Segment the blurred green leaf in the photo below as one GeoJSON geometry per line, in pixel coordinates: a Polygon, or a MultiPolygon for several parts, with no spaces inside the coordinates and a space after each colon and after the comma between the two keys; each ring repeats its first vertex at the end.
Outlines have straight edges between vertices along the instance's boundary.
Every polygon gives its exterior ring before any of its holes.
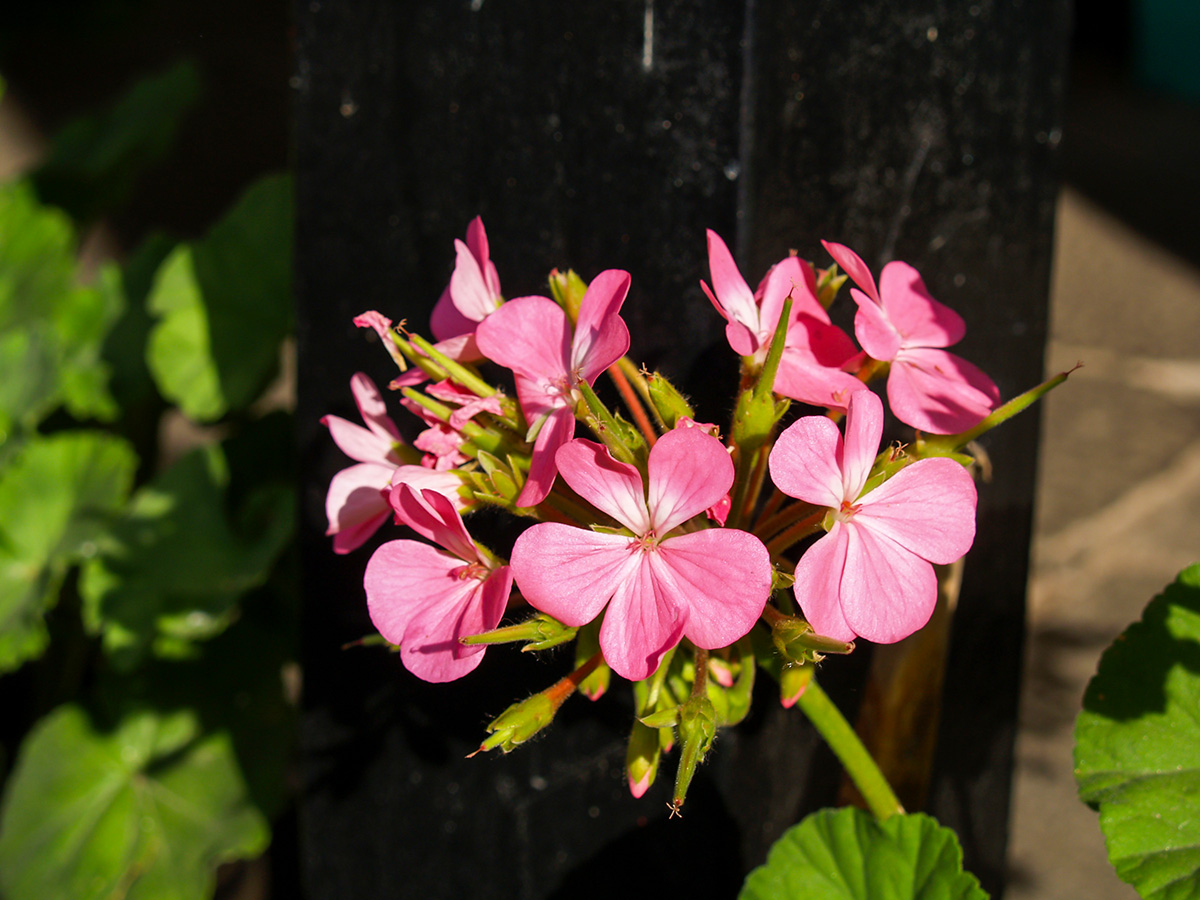
{"type": "Polygon", "coordinates": [[[147,361],[161,394],[179,405],[188,416],[199,421],[213,421],[232,411],[245,410],[259,395],[277,371],[281,341],[291,333],[293,319],[291,289],[292,185],[288,175],[265,178],[249,189],[232,211],[199,242],[178,247],[162,264],[147,302],[150,312],[158,318],[147,347],[147,361]]]}
{"type": "Polygon", "coordinates": [[[107,369],[99,357],[102,342],[125,305],[113,274],[106,272],[93,287],[76,284],[75,235],[69,220],[59,211],[40,206],[27,182],[0,185],[0,443],[16,428],[28,431],[63,401],[77,418],[94,417],[109,421],[118,410],[107,390],[107,369]]]}
{"type": "Polygon", "coordinates": [[[0,672],[8,671],[41,654],[48,639],[42,615],[57,602],[60,584],[69,566],[96,552],[114,515],[128,495],[138,459],[125,441],[105,434],[75,431],[32,440],[0,471],[0,575],[0,672]]]}
{"type": "Polygon", "coordinates": [[[181,710],[166,714],[145,710],[129,713],[110,731],[99,730],[82,708],[69,704],[52,711],[26,738],[7,789],[0,817],[0,885],[7,900],[43,900],[47,898],[151,900],[203,900],[213,894],[217,864],[262,853],[269,842],[269,828],[261,814],[250,803],[226,732],[204,732],[194,711],[181,710]]]}
{"type": "Polygon", "coordinates": [[[810,897],[825,900],[986,900],[987,896],[974,876],[962,870],[962,852],[954,833],[924,814],[894,815],[881,822],[860,809],[850,808],[825,809],[811,815],[785,832],[772,848],[765,864],[749,873],[738,900],[779,900],[810,897]]]}
{"type": "Polygon", "coordinates": [[[269,482],[250,493],[232,513],[227,508],[228,466],[220,446],[196,449],[136,493],[100,554],[85,566],[80,583],[86,625],[102,633],[104,645],[114,665],[125,670],[138,664],[148,650],[167,657],[184,657],[195,651],[194,642],[210,639],[224,630],[235,615],[239,596],[264,583],[292,533],[294,502],[290,486],[269,482]]]}
{"type": "Polygon", "coordinates": [[[31,177],[42,201],[61,207],[78,220],[90,221],[119,209],[129,197],[141,173],[167,155],[181,124],[200,98],[201,82],[198,68],[189,61],[181,61],[165,71],[140,80],[105,111],[73,120],[54,136],[48,156],[31,177]]]}
{"type": "Polygon", "coordinates": [[[1098,807],[1110,859],[1121,878],[1133,885],[1146,900],[1193,900],[1200,897],[1200,564],[1188,568],[1145,608],[1142,620],[1130,626],[1105,652],[1084,696],[1084,708],[1076,723],[1076,777],[1081,800],[1098,807]]]}

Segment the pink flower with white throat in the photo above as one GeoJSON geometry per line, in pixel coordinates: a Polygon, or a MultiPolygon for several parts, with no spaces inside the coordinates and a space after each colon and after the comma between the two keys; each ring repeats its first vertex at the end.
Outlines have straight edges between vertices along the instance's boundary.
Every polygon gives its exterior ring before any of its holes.
{"type": "Polygon", "coordinates": [[[535,436],[528,481],[516,501],[518,506],[535,506],[548,495],[557,471],[555,453],[574,435],[578,383],[592,385],[601,373],[625,354],[629,346],[629,332],[619,313],[630,286],[630,274],[620,270],[606,270],[597,275],[584,294],[574,328],[563,309],[548,297],[532,296],[511,300],[481,323],[476,334],[478,345],[487,358],[514,371],[518,400],[535,436]]]}
{"type": "Polygon", "coordinates": [[[858,307],[854,331],[864,350],[874,359],[892,363],[887,384],[889,405],[898,419],[917,429],[936,434],[956,434],[974,427],[998,405],[1000,397],[997,387],[988,376],[972,364],[942,349],[960,342],[965,333],[965,323],[957,313],[932,298],[917,271],[906,263],[894,261],[884,266],[878,288],[865,262],[849,248],[832,242],[822,242],[833,258],[859,287],[850,291],[858,307]]]}
{"type": "Polygon", "coordinates": [[[629,534],[603,533],[559,523],[536,524],[516,539],[511,562],[520,591],[532,606],[571,626],[583,626],[608,608],[598,637],[604,657],[613,670],[629,680],[642,680],[656,670],[664,654],[685,636],[699,647],[713,649],[731,645],[749,632],[761,614],[771,590],[772,568],[766,547],[754,536],[736,529],[710,528],[681,532],[675,530],[719,501],[733,485],[734,465],[721,442],[697,429],[684,427],[664,434],[649,452],[647,484],[634,466],[615,461],[604,447],[588,440],[573,440],[558,451],[558,468],[566,483],[584,499],[628,529],[629,534]]]}
{"type": "Polygon", "coordinates": [[[473,542],[452,502],[434,490],[416,490],[404,484],[395,491],[396,518],[443,549],[413,540],[395,540],[379,546],[368,563],[364,580],[370,617],[384,639],[400,646],[400,658],[409,672],[428,682],[446,682],[460,678],[476,668],[482,660],[485,645],[462,645],[460,638],[496,628],[503,615],[512,586],[511,568],[490,558],[473,542]]]}
{"type": "Polygon", "coordinates": [[[883,428],[883,408],[878,396],[863,391],[850,399],[844,441],[835,424],[826,417],[805,417],[793,423],[779,437],[768,460],[772,480],[783,493],[832,511],[833,527],[804,552],[795,570],[795,596],[805,616],[816,632],[845,642],[859,636],[878,643],[893,643],[919,630],[928,620],[936,604],[937,584],[933,564],[952,563],[966,553],[974,540],[977,493],[973,481],[963,465],[945,457],[917,460],[868,493],[862,493],[878,452],[883,428]]]}
{"type": "Polygon", "coordinates": [[[773,266],[755,292],[751,292],[723,240],[713,230],[707,230],[709,264],[713,282],[712,290],[702,281],[700,285],[720,314],[728,320],[726,332],[730,346],[741,355],[755,358],[760,366],[765,359],[786,299],[790,295],[793,300],[783,352],[773,387],[776,394],[816,406],[844,409],[850,394],[864,389],[863,383],[842,368],[858,358],[858,350],[843,331],[832,324],[827,313],[817,300],[815,274],[809,264],[791,255],[773,266]]]}

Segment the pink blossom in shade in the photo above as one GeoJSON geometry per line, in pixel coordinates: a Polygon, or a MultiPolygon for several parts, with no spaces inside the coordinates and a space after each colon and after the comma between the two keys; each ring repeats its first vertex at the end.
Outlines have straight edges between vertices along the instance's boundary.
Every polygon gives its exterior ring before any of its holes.
{"type": "Polygon", "coordinates": [[[476,333],[478,345],[487,358],[514,371],[518,400],[535,436],[528,479],[516,501],[518,506],[535,506],[549,493],[557,472],[556,453],[574,435],[575,421],[574,408],[579,398],[576,387],[582,381],[592,386],[599,375],[629,350],[629,332],[619,313],[630,286],[630,274],[620,270],[606,270],[595,277],[584,294],[574,328],[562,308],[547,297],[531,296],[511,300],[481,323],[476,333]]]}
{"type": "Polygon", "coordinates": [[[817,300],[815,272],[809,264],[791,255],[773,266],[755,292],[751,292],[723,240],[710,229],[707,234],[712,290],[702,281],[701,286],[719,313],[729,321],[725,331],[730,345],[739,355],[754,357],[760,364],[765,359],[785,301],[790,294],[793,300],[783,354],[774,384],[775,393],[801,402],[828,408],[844,409],[849,395],[863,389],[864,384],[844,369],[853,367],[859,358],[858,350],[842,330],[831,324],[827,313],[817,300]]]}
{"type": "Polygon", "coordinates": [[[473,340],[477,325],[502,304],[500,281],[495,267],[490,259],[486,232],[480,217],[475,217],[468,226],[465,241],[455,240],[456,264],[449,283],[436,305],[431,316],[430,327],[441,351],[452,358],[464,361],[475,361],[483,358],[473,340]]]}
{"type": "Polygon", "coordinates": [[[426,391],[430,396],[457,407],[451,414],[448,422],[440,419],[420,404],[406,397],[400,401],[404,407],[422,419],[429,427],[414,439],[413,446],[425,452],[422,465],[442,471],[452,469],[466,462],[468,458],[458,450],[465,439],[461,429],[478,413],[487,412],[499,415],[502,411],[499,396],[480,398],[472,392],[449,381],[442,381],[428,387],[426,391]]]}
{"type": "Polygon", "coordinates": [[[931,297],[918,272],[906,263],[895,261],[884,266],[878,288],[866,264],[850,248],[831,242],[822,242],[832,257],[859,287],[850,291],[858,307],[854,330],[864,350],[874,359],[891,363],[887,387],[889,404],[898,419],[917,429],[936,434],[960,433],[974,427],[998,405],[1000,397],[997,387],[987,375],[971,363],[942,349],[960,342],[965,333],[965,323],[958,314],[931,297]]]}
{"type": "Polygon", "coordinates": [[[337,473],[331,481],[326,500],[328,527],[326,534],[332,536],[335,553],[345,554],[362,545],[388,518],[391,512],[387,497],[393,472],[403,461],[395,448],[403,442],[395,424],[387,414],[383,399],[373,381],[361,371],[351,378],[351,390],[366,428],[337,416],[327,415],[321,419],[339,448],[358,463],[337,473]]]}
{"type": "Polygon", "coordinates": [[[417,491],[403,484],[396,493],[396,517],[422,536],[438,544],[442,550],[418,541],[396,540],[380,545],[367,564],[364,581],[370,617],[384,639],[400,646],[400,658],[409,672],[428,682],[446,682],[460,678],[476,668],[482,660],[484,645],[462,645],[460,638],[495,628],[501,619],[511,591],[511,567],[497,564],[482,553],[472,540],[454,506],[447,498],[433,490],[417,491]]]}
{"type": "Polygon", "coordinates": [[[883,404],[872,392],[860,392],[850,399],[844,441],[835,424],[825,416],[798,419],[781,434],[772,451],[768,464],[773,482],[783,493],[832,510],[833,527],[805,551],[796,567],[794,592],[804,615],[818,633],[846,642],[857,636],[879,643],[893,643],[913,633],[927,623],[936,603],[937,587],[933,564],[949,564],[964,555],[974,540],[977,491],[965,467],[945,457],[917,460],[868,493],[863,492],[879,448],[883,424],[883,404]]]}
{"type": "Polygon", "coordinates": [[[525,531],[514,544],[511,562],[519,589],[532,606],[571,626],[583,626],[607,608],[598,639],[606,661],[622,677],[639,681],[655,671],[665,653],[685,636],[698,646],[710,649],[728,646],[747,634],[762,612],[771,590],[772,568],[768,552],[757,537],[736,529],[708,528],[679,533],[675,529],[715,504],[731,488],[735,468],[722,443],[698,429],[674,429],[660,438],[649,453],[647,483],[635,467],[614,460],[602,445],[578,438],[557,451],[559,470],[567,484],[589,503],[624,526],[630,534],[601,533],[560,523],[541,523],[525,531]]]}

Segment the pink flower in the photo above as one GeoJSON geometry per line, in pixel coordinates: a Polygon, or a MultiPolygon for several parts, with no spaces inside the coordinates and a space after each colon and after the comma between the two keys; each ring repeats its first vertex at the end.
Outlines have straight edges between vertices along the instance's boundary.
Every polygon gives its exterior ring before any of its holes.
{"type": "Polygon", "coordinates": [[[456,264],[449,283],[435,306],[431,316],[430,328],[438,343],[438,349],[452,358],[464,361],[476,361],[482,358],[474,339],[476,327],[502,304],[500,281],[495,266],[490,260],[487,237],[481,218],[477,216],[468,225],[465,242],[456,239],[456,264]]]}
{"type": "Polygon", "coordinates": [[[630,274],[619,270],[607,270],[596,276],[583,297],[574,329],[563,309],[547,297],[533,296],[511,300],[481,323],[475,337],[485,357],[514,371],[517,394],[532,435],[536,433],[528,479],[517,501],[518,506],[533,506],[541,502],[550,491],[557,470],[556,451],[573,437],[575,425],[576,385],[583,381],[592,386],[599,374],[625,354],[629,346],[629,332],[619,313],[630,286],[630,274]]]}
{"type": "Polygon", "coordinates": [[[793,300],[784,350],[773,388],[776,394],[817,406],[844,409],[850,394],[863,389],[863,383],[842,369],[857,360],[858,351],[845,333],[831,323],[827,313],[817,300],[815,274],[810,265],[791,255],[773,267],[753,294],[723,241],[713,230],[707,230],[708,250],[713,289],[702,281],[701,286],[715,307],[728,321],[726,332],[730,346],[740,355],[753,357],[761,364],[765,359],[785,301],[790,294],[793,300]]]}
{"type": "Polygon", "coordinates": [[[878,290],[869,269],[857,254],[841,244],[822,242],[830,254],[861,290],[851,289],[851,294],[858,306],[854,331],[864,350],[874,359],[892,363],[887,385],[889,406],[900,420],[917,429],[936,434],[951,434],[969,430],[986,417],[999,404],[999,391],[991,379],[976,366],[942,349],[960,341],[965,333],[965,323],[959,315],[931,297],[916,269],[904,262],[891,262],[884,266],[878,290]]]}
{"type": "Polygon", "coordinates": [[[385,404],[374,382],[365,373],[356,373],[351,380],[351,389],[366,428],[334,415],[327,415],[321,419],[339,448],[358,463],[338,472],[331,481],[326,500],[328,526],[326,534],[332,536],[335,553],[344,554],[360,547],[393,513],[389,498],[394,486],[403,482],[434,490],[449,497],[459,510],[469,505],[456,493],[463,483],[459,476],[446,472],[433,472],[418,465],[405,465],[398,448],[404,443],[393,420],[387,415],[385,404]]]}
{"type": "Polygon", "coordinates": [[[833,527],[804,553],[795,569],[795,597],[816,632],[846,642],[858,635],[878,643],[893,643],[911,634],[927,623],[936,603],[937,587],[933,564],[948,564],[963,556],[972,544],[975,531],[976,487],[962,465],[946,458],[919,459],[867,494],[862,493],[878,451],[883,427],[883,405],[873,393],[861,392],[850,399],[844,441],[835,424],[826,417],[805,417],[792,424],[780,436],[769,458],[772,481],[786,494],[832,510],[833,527]]]}
{"type": "Polygon", "coordinates": [[[393,472],[404,462],[396,450],[403,442],[396,425],[387,414],[384,402],[374,382],[361,371],[351,378],[351,390],[366,428],[334,415],[327,415],[321,419],[339,448],[358,463],[337,473],[331,481],[326,501],[328,524],[327,535],[332,536],[335,553],[345,554],[362,545],[390,516],[391,510],[387,498],[393,472]]]}
{"type": "Polygon", "coordinates": [[[558,466],[566,483],[588,502],[627,528],[630,534],[603,533],[558,523],[537,524],[518,537],[511,556],[517,584],[531,605],[571,626],[581,626],[596,618],[608,606],[598,639],[605,658],[614,671],[630,680],[641,680],[656,670],[664,654],[685,636],[698,646],[710,649],[728,646],[747,634],[761,614],[771,589],[773,571],[767,550],[757,538],[738,529],[710,528],[680,533],[674,530],[719,501],[732,485],[735,468],[721,442],[697,429],[683,428],[666,433],[650,450],[647,485],[635,467],[615,461],[604,447],[588,440],[573,440],[558,451],[558,466]]]}
{"type": "Polygon", "coordinates": [[[447,380],[429,386],[426,391],[430,396],[459,407],[451,414],[448,422],[444,422],[420,404],[406,397],[400,403],[430,426],[414,440],[413,446],[426,453],[421,465],[441,471],[449,470],[466,462],[468,458],[459,449],[465,438],[460,430],[479,412],[488,412],[498,415],[503,412],[497,395],[482,398],[463,387],[447,380]]]}
{"type": "Polygon", "coordinates": [[[444,549],[409,540],[396,540],[380,545],[367,564],[364,581],[370,617],[378,630],[389,642],[400,645],[401,661],[412,674],[428,682],[444,682],[458,679],[476,668],[482,660],[484,645],[461,645],[459,638],[495,628],[503,615],[512,584],[511,567],[496,564],[475,545],[449,499],[432,490],[417,491],[403,484],[396,492],[396,513],[399,520],[444,549]]]}

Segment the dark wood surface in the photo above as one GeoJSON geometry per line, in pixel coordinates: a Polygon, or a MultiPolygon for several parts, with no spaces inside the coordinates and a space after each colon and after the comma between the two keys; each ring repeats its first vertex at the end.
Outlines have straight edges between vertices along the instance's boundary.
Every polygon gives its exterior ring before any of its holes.
{"type": "MultiPolygon", "coordinates": [[[[369,631],[360,577],[371,547],[336,558],[322,536],[324,488],[345,461],[316,420],[327,412],[353,416],[348,380],[359,369],[384,382],[392,375],[386,354],[349,320],[369,308],[422,327],[453,266],[452,244],[475,214],[483,214],[506,296],[541,292],[550,267],[571,265],[587,278],[615,266],[634,274],[626,315],[635,339],[631,354],[680,378],[712,421],[726,419],[734,369],[719,320],[697,287],[707,272],[703,228],[714,227],[730,241],[751,282],[790,247],[823,264],[821,237],[851,244],[874,267],[898,257],[920,268],[933,294],[956,308],[969,324],[960,352],[990,373],[1007,397],[1037,382],[1041,373],[1067,16],[1066,4],[834,4],[674,2],[563,3],[538,9],[496,2],[303,2],[297,4],[296,136],[302,539],[305,573],[305,703],[301,855],[308,896],[606,897],[637,885],[731,896],[783,829],[836,795],[837,769],[796,713],[779,709],[765,683],[748,726],[723,734],[693,786],[683,820],[666,821],[670,767],[647,797],[634,802],[624,786],[623,758],[630,703],[620,687],[597,704],[572,700],[547,735],[509,755],[462,759],[479,743],[487,719],[570,668],[566,654],[533,661],[500,647],[469,678],[450,686],[424,686],[382,652],[339,648],[369,631]]],[[[1038,419],[1031,414],[986,439],[996,477],[981,489],[980,537],[970,556],[953,638],[930,811],[961,834],[970,866],[994,892],[1002,884],[1038,419]]],[[[852,713],[864,659],[830,663],[822,677],[852,713]]],[[[506,536],[498,521],[480,525],[501,548],[506,536]]]]}

